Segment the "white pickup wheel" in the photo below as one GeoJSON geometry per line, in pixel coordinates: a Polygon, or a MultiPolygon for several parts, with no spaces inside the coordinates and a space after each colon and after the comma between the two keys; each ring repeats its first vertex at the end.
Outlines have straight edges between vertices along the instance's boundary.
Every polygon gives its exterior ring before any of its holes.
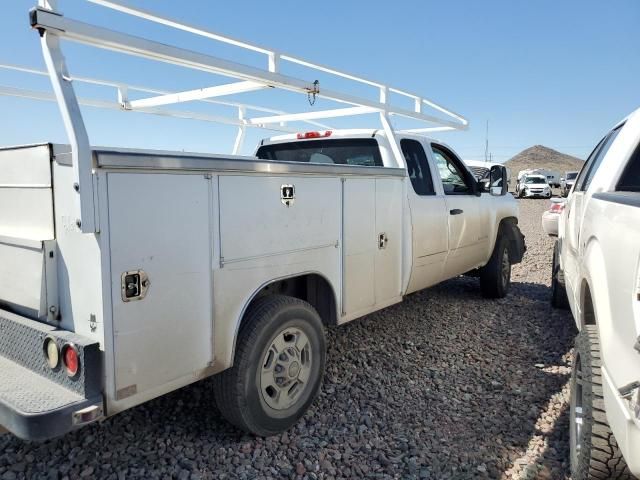
{"type": "Polygon", "coordinates": [[[603,396],[600,352],[597,325],[585,325],[577,337],[575,344],[571,382],[570,409],[570,446],[571,478],[574,480],[607,479],[633,480],[619,449],[615,438],[607,422],[603,396]]]}
{"type": "Polygon", "coordinates": [[[256,300],[246,314],[239,335],[233,367],[214,377],[214,391],[217,404],[222,414],[229,422],[246,431],[261,436],[270,436],[287,430],[301,418],[319,393],[323,377],[326,359],[326,344],[323,324],[316,310],[308,303],[293,297],[274,295],[256,300]]]}
{"type": "Polygon", "coordinates": [[[486,265],[480,269],[480,285],[483,296],[490,298],[502,298],[506,296],[510,288],[511,272],[511,260],[509,249],[509,242],[507,236],[503,234],[501,229],[498,233],[495,246],[491,257],[486,265]]]}

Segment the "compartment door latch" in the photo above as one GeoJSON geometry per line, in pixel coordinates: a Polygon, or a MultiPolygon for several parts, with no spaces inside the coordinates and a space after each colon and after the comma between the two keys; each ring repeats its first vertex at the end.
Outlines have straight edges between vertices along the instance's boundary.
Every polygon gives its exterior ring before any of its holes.
{"type": "Polygon", "coordinates": [[[121,295],[123,302],[127,302],[141,300],[145,297],[150,285],[150,282],[146,273],[142,270],[134,270],[122,273],[121,278],[121,295]]]}

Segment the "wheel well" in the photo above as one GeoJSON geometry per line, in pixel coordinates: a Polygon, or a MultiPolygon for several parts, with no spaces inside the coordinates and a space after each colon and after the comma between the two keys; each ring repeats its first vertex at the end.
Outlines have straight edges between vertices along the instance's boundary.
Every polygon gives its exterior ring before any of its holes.
{"type": "Polygon", "coordinates": [[[585,282],[583,285],[582,306],[582,325],[596,325],[596,318],[593,303],[592,297],[588,283],[585,282]]]}
{"type": "Polygon", "coordinates": [[[518,241],[515,236],[516,231],[512,226],[518,226],[518,219],[515,217],[506,217],[501,220],[499,226],[498,235],[502,235],[506,234],[509,242],[510,262],[515,263],[521,260],[517,258],[518,246],[518,241]]]}
{"type": "Polygon", "coordinates": [[[268,284],[263,287],[256,293],[245,311],[249,309],[256,300],[265,296],[277,294],[291,296],[306,301],[314,307],[325,325],[336,325],[338,317],[337,314],[337,307],[335,294],[329,282],[322,275],[311,273],[298,276],[281,279],[268,284]]]}

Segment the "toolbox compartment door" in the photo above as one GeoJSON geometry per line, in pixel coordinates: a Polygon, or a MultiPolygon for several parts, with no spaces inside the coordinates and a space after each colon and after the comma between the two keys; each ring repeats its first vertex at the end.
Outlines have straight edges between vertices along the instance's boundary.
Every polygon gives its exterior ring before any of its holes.
{"type": "Polygon", "coordinates": [[[210,177],[200,174],[127,173],[108,173],[110,267],[113,313],[115,377],[115,397],[117,401],[162,388],[173,382],[186,378],[196,379],[213,361],[212,214],[213,183],[210,177]],[[126,272],[141,272],[149,282],[143,298],[127,300],[122,288],[126,272]]]}

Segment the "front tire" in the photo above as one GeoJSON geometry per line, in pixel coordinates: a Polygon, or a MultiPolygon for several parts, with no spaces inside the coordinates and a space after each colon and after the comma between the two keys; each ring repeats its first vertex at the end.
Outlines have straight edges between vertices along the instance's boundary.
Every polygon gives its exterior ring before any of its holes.
{"type": "Polygon", "coordinates": [[[570,416],[570,455],[572,480],[605,479],[613,479],[630,480],[634,478],[630,473],[607,421],[602,388],[601,365],[598,331],[596,325],[585,325],[577,337],[574,351],[571,381],[570,416]]]}
{"type": "Polygon", "coordinates": [[[256,300],[246,314],[239,334],[233,366],[214,377],[214,395],[220,411],[228,421],[241,429],[259,436],[271,436],[287,430],[301,418],[319,393],[326,363],[326,342],[323,324],[316,310],[308,303],[293,297],[274,295],[256,300]]]}
{"type": "Polygon", "coordinates": [[[490,298],[502,298],[506,296],[510,288],[511,266],[508,238],[499,231],[493,253],[488,263],[480,269],[480,285],[483,296],[490,298]]]}
{"type": "Polygon", "coordinates": [[[563,309],[569,309],[569,305],[566,288],[564,285],[564,276],[560,267],[558,243],[557,240],[554,245],[552,261],[551,297],[551,304],[554,308],[563,309]]]}

